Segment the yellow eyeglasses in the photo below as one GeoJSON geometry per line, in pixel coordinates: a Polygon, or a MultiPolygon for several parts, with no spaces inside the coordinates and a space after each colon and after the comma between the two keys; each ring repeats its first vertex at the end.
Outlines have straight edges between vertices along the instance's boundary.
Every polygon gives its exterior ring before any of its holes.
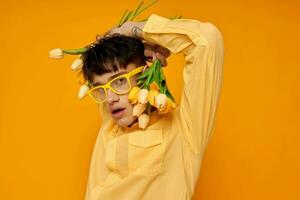
{"type": "Polygon", "coordinates": [[[126,74],[123,74],[114,78],[107,83],[103,85],[101,85],[91,88],[88,92],[89,96],[97,103],[103,103],[105,100],[106,102],[107,94],[107,89],[112,89],[110,90],[117,94],[124,94],[128,92],[131,88],[131,83],[130,78],[135,75],[139,73],[143,70],[144,66],[141,67],[138,67],[135,69],[126,74]]]}

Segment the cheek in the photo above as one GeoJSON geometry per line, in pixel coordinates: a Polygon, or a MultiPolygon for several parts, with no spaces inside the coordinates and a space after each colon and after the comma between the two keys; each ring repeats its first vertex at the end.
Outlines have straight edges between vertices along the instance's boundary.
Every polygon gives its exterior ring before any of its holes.
{"type": "Polygon", "coordinates": [[[120,101],[122,102],[122,106],[125,107],[126,107],[127,111],[127,114],[132,114],[133,105],[129,102],[127,93],[126,95],[124,95],[120,97],[120,101]]]}
{"type": "Polygon", "coordinates": [[[128,108],[127,106],[127,111],[128,115],[132,116],[133,106],[133,105],[129,103],[128,108]]]}
{"type": "Polygon", "coordinates": [[[137,83],[136,78],[138,77],[132,77],[131,80],[131,87],[133,87],[137,85],[137,83]]]}

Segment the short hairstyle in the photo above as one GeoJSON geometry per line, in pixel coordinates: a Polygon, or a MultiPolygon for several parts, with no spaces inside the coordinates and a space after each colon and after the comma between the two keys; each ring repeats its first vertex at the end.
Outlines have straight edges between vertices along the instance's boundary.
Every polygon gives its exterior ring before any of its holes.
{"type": "Polygon", "coordinates": [[[131,63],[135,63],[139,66],[146,65],[146,59],[144,55],[144,46],[142,41],[136,38],[131,37],[119,34],[114,34],[112,35],[101,38],[90,47],[89,47],[87,51],[82,54],[83,64],[83,69],[82,67],[84,78],[90,82],[94,81],[93,80],[93,74],[100,75],[109,72],[115,72],[119,69],[126,69],[127,65],[131,63]]]}

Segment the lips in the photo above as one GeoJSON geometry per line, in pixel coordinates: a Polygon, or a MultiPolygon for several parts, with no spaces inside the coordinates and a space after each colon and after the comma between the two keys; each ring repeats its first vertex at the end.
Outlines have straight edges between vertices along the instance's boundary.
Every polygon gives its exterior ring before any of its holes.
{"type": "Polygon", "coordinates": [[[111,109],[111,113],[114,118],[121,118],[125,112],[125,108],[113,108],[115,109],[111,109]]]}

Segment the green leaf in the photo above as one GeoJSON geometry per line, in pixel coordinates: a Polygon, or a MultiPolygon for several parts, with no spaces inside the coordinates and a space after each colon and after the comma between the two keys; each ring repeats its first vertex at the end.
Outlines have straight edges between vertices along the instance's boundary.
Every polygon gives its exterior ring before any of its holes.
{"type": "Polygon", "coordinates": [[[139,22],[143,22],[148,20],[148,18],[145,19],[137,20],[139,22]]]}
{"type": "Polygon", "coordinates": [[[137,83],[138,87],[139,86],[145,82],[145,80],[139,80],[137,83]]]}
{"type": "Polygon", "coordinates": [[[163,89],[162,93],[165,94],[166,94],[166,84],[163,84],[163,89]]]}
{"type": "Polygon", "coordinates": [[[166,94],[174,103],[175,101],[175,100],[171,93],[170,92],[168,88],[167,87],[166,94]]]}
{"type": "Polygon", "coordinates": [[[127,8],[124,12],[120,21],[118,24],[119,28],[121,26],[124,19],[126,15],[127,11],[127,8]]]}
{"type": "Polygon", "coordinates": [[[170,17],[171,20],[178,19],[182,18],[182,16],[178,15],[174,15],[176,16],[170,17]]]}
{"type": "Polygon", "coordinates": [[[145,10],[157,2],[159,0],[155,0],[153,1],[148,5],[147,5],[143,8],[139,10],[140,11],[136,13],[136,17],[137,16],[145,10]]]}
{"type": "MultiPolygon", "coordinates": [[[[124,13],[118,25],[119,27],[123,25],[126,22],[132,20],[140,14],[145,10],[157,2],[159,0],[155,0],[150,3],[151,4],[146,5],[142,8],[141,9],[143,2],[143,1],[139,4],[135,11],[129,11],[128,15],[127,13],[127,9],[124,13]]],[[[142,20],[145,21],[147,20],[142,20]]]]}
{"type": "Polygon", "coordinates": [[[159,78],[162,83],[165,79],[164,73],[161,65],[159,70],[160,70],[159,76],[161,76],[159,78]]]}
{"type": "Polygon", "coordinates": [[[133,14],[132,20],[133,19],[138,15],[136,15],[141,7],[143,3],[143,1],[141,1],[141,2],[136,9],[133,14]]]}
{"type": "Polygon", "coordinates": [[[152,81],[153,75],[153,73],[150,73],[148,76],[147,80],[145,84],[148,85],[150,85],[148,84],[152,81]]]}
{"type": "Polygon", "coordinates": [[[157,81],[155,82],[160,83],[160,73],[159,66],[157,65],[155,66],[154,75],[154,81],[157,81]]]}
{"type": "Polygon", "coordinates": [[[149,74],[151,70],[151,67],[149,68],[142,73],[137,79],[138,80],[146,78],[149,74]]]}
{"type": "Polygon", "coordinates": [[[129,11],[129,12],[125,19],[123,23],[127,22],[128,21],[129,21],[132,16],[133,12],[131,11],[129,11]]]}
{"type": "Polygon", "coordinates": [[[128,21],[132,21],[132,20],[134,16],[134,14],[133,16],[134,12],[131,12],[127,20],[128,21]]]}

